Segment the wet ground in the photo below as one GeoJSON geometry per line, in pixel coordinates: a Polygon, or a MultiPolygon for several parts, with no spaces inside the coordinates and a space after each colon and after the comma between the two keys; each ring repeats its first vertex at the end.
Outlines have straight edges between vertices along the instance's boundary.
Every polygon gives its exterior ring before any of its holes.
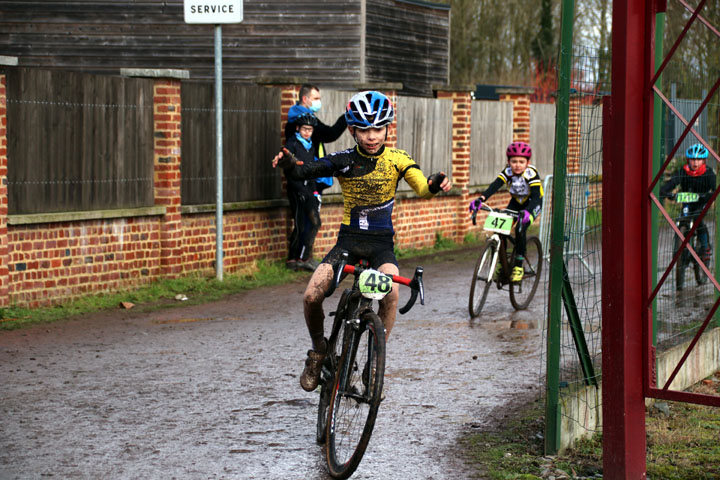
{"type": "MultiPolygon", "coordinates": [[[[298,379],[309,343],[302,315],[304,280],[288,285],[259,289],[207,305],[182,307],[153,313],[120,310],[49,325],[0,334],[0,478],[179,479],[327,479],[322,448],[315,443],[316,394],[301,390],[298,379]]],[[[476,428],[500,425],[513,408],[541,392],[541,328],[531,328],[543,319],[544,293],[539,291],[529,311],[514,312],[506,292],[492,288],[481,319],[469,320],[467,299],[475,254],[457,251],[430,259],[413,259],[401,263],[401,273],[410,276],[416,263],[425,266],[427,303],[398,318],[388,345],[386,394],[368,450],[353,479],[467,479],[473,474],[456,442],[476,428]]],[[[326,311],[333,309],[338,293],[326,302],[326,311]]]]}

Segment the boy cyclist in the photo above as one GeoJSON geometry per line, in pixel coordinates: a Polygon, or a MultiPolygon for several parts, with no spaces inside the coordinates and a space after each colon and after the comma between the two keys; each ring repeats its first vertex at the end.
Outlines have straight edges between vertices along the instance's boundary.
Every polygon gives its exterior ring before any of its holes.
{"type": "Polygon", "coordinates": [[[542,206],[543,191],[541,179],[535,167],[529,164],[532,154],[531,146],[524,142],[513,142],[506,149],[507,165],[498,176],[478,198],[470,202],[470,211],[479,209],[481,205],[503,186],[507,185],[512,198],[506,208],[519,213],[516,227],[515,248],[516,257],[510,280],[512,282],[521,282],[524,272],[522,265],[526,249],[526,234],[527,228],[538,215],[542,206]]]}
{"type": "MultiPolygon", "coordinates": [[[[708,150],[701,144],[695,144],[686,149],[686,157],[687,163],[673,173],[670,179],[660,187],[660,198],[674,198],[673,192],[679,185],[679,192],[693,193],[698,195],[697,199],[692,202],[683,203],[683,208],[687,207],[687,212],[683,211],[683,216],[689,221],[695,218],[699,215],[714,192],[716,183],[716,177],[713,169],[705,165],[709,154],[708,150]]],[[[708,265],[711,257],[708,230],[703,221],[697,226],[696,233],[701,246],[698,253],[703,262],[708,265]]],[[[677,289],[682,289],[682,282],[680,282],[677,289]]]]}
{"type": "MultiPolygon", "coordinates": [[[[405,151],[385,146],[389,126],[394,118],[394,109],[388,97],[377,91],[365,91],[352,96],[346,108],[345,115],[350,133],[357,143],[356,147],[321,158],[317,162],[305,163],[293,158],[284,150],[273,159],[273,166],[280,165],[291,178],[308,179],[326,176],[337,176],[343,195],[344,211],[337,242],[314,272],[304,293],[304,315],[312,343],[300,380],[303,389],[310,392],[317,387],[321,368],[327,349],[324,333],[324,314],[322,306],[325,291],[329,288],[333,277],[333,266],[340,258],[343,250],[349,252],[349,262],[353,263],[362,258],[369,260],[371,267],[389,275],[397,275],[399,271],[394,253],[394,232],[391,218],[397,185],[403,177],[419,196],[429,199],[441,191],[448,191],[452,184],[443,172],[435,173],[426,179],[419,167],[405,151]]],[[[380,303],[379,314],[389,335],[395,321],[398,296],[396,287],[380,303]]]]}

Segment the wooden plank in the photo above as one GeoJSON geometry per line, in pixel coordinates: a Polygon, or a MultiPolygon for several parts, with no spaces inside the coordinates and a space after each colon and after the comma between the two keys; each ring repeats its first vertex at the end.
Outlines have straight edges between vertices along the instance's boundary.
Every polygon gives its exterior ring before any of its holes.
{"type": "MultiPolygon", "coordinates": [[[[397,128],[398,148],[407,151],[420,167],[426,176],[439,171],[444,171],[448,174],[452,174],[452,99],[443,99],[408,97],[398,97],[397,108],[397,128]]],[[[399,190],[412,190],[407,183],[403,182],[399,185],[399,190]]]]}
{"type": "Polygon", "coordinates": [[[555,131],[555,118],[556,106],[553,104],[542,104],[532,103],[530,107],[530,143],[533,151],[532,164],[536,166],[540,174],[543,178],[547,175],[552,174],[553,170],[555,131]]]}
{"type": "MultiPolygon", "coordinates": [[[[116,73],[122,67],[147,68],[182,68],[190,70],[192,79],[212,79],[214,70],[213,25],[187,25],[183,20],[183,0],[159,1],[140,0],[133,2],[80,1],[68,2],[55,1],[39,2],[4,1],[0,5],[0,47],[6,54],[22,58],[22,65],[59,69],[72,69],[95,73],[116,73]]],[[[261,77],[302,76],[312,82],[335,88],[349,88],[363,76],[361,50],[362,0],[338,1],[259,1],[245,0],[244,5],[244,22],[223,27],[224,79],[251,82],[261,77]]],[[[430,96],[432,83],[447,83],[449,11],[388,0],[368,1],[367,45],[391,45],[387,49],[369,48],[367,52],[384,51],[380,57],[369,57],[366,80],[397,81],[395,69],[406,84],[410,85],[408,92],[417,91],[430,96]],[[417,62],[407,62],[406,58],[414,58],[417,62]],[[392,57],[389,62],[383,55],[392,57]]]]}
{"type": "Polygon", "coordinates": [[[471,151],[470,174],[470,186],[487,185],[495,179],[500,171],[506,164],[505,152],[508,145],[512,142],[513,136],[512,118],[513,110],[513,102],[473,101],[471,119],[471,151]]]}
{"type": "MultiPolygon", "coordinates": [[[[281,180],[269,162],[280,147],[280,89],[225,83],[223,90],[223,186],[225,202],[233,202],[281,198],[281,180]]],[[[214,85],[209,82],[184,82],[182,90],[183,113],[182,200],[184,205],[215,203],[215,154],[214,85]]]]}

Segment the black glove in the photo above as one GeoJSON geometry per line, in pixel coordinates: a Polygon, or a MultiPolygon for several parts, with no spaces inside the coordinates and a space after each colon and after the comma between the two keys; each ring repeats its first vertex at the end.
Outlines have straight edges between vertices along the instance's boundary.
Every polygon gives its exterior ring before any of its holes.
{"type": "Polygon", "coordinates": [[[284,155],[283,155],[278,162],[278,166],[279,166],[284,170],[291,169],[297,165],[302,163],[293,153],[284,148],[283,147],[283,151],[284,155]]]}
{"type": "Polygon", "coordinates": [[[446,177],[444,173],[439,172],[431,175],[428,179],[429,191],[434,194],[438,193],[441,189],[440,186],[446,177]]]}

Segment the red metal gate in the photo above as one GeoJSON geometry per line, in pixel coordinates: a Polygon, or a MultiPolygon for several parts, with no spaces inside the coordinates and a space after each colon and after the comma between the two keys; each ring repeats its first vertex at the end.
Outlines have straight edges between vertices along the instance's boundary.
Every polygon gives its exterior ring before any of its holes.
{"type": "MultiPolygon", "coordinates": [[[[653,303],[684,248],[697,261],[701,260],[688,241],[695,229],[685,239],[653,191],[685,138],[692,132],[716,160],[720,159],[709,143],[692,126],[720,85],[720,78],[716,79],[694,117],[685,119],[659,85],[659,77],[691,28],[709,28],[718,42],[720,34],[701,14],[707,0],[701,0],[696,8],[681,0],[670,0],[683,6],[691,15],[677,41],[667,52],[656,71],[655,52],[656,14],[667,10],[665,0],[614,0],[613,5],[612,50],[612,94],[604,112],[603,221],[603,340],[603,419],[604,475],[608,478],[645,478],[646,456],[645,420],[645,397],[720,406],[720,398],[671,390],[670,386],[720,306],[719,295],[684,354],[663,386],[658,386],[655,368],[655,350],[652,339],[653,303]],[[653,174],[653,105],[655,94],[685,125],[684,132],[671,149],[657,174],[653,174]],[[657,287],[653,279],[651,222],[657,221],[654,207],[658,208],[665,220],[682,240],[680,249],[673,255],[669,266],[660,273],[657,287]]],[[[720,285],[704,265],[703,270],[718,292],[720,285]]],[[[720,192],[716,189],[708,205],[715,201],[720,192]]],[[[700,215],[705,216],[710,207],[706,206],[700,215]]]]}
{"type": "MultiPolygon", "coordinates": [[[[691,133],[707,148],[711,156],[720,163],[720,159],[709,143],[693,126],[720,86],[720,77],[718,77],[692,118],[686,119],[667,97],[669,96],[658,87],[658,79],[684,39],[692,27],[709,28],[720,42],[720,33],[700,14],[707,0],[701,0],[698,6],[694,9],[683,0],[677,0],[692,14],[676,41],[668,51],[650,82],[650,88],[685,126],[684,130],[665,159],[662,166],[649,185],[648,189],[650,200],[656,205],[660,212],[682,242],[669,265],[662,274],[657,286],[651,291],[647,301],[651,304],[666,281],[684,250],[688,251],[714,286],[716,291],[720,291],[720,286],[712,274],[701,260],[698,253],[689,242],[702,220],[707,214],[720,192],[720,188],[715,190],[685,238],[680,231],[660,200],[653,193],[653,189],[662,178],[668,166],[686,137],[691,133]]],[[[655,364],[655,351],[651,337],[648,333],[652,331],[651,324],[646,327],[645,344],[649,352],[647,365],[650,370],[645,376],[647,380],[645,396],[654,398],[720,406],[720,397],[671,390],[670,386],[714,316],[720,304],[720,296],[718,296],[710,311],[702,320],[702,324],[696,333],[689,346],[663,386],[656,385],[655,364]]]]}

